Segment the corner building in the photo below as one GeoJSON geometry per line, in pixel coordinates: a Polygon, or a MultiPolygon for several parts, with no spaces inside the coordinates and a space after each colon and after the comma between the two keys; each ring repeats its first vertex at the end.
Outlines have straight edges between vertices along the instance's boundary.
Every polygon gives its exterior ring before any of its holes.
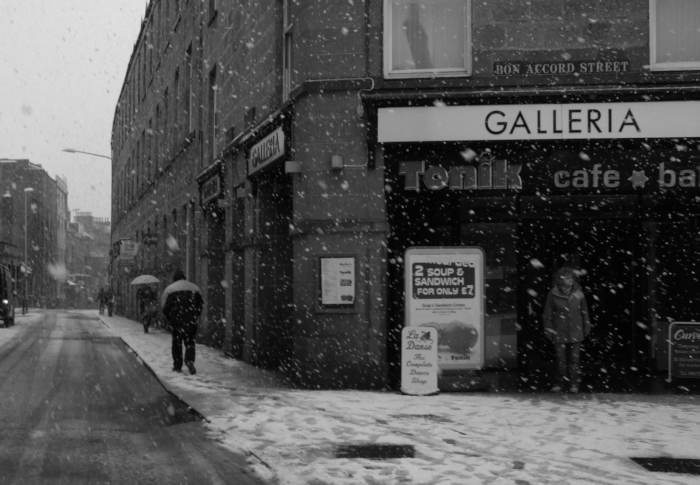
{"type": "Polygon", "coordinates": [[[555,354],[542,329],[541,314],[554,271],[563,264],[576,267],[595,324],[582,352],[583,389],[601,391],[654,390],[668,373],[668,323],[696,320],[700,304],[693,292],[700,270],[697,260],[700,135],[700,9],[695,2],[662,0],[580,1],[509,0],[213,1],[151,1],[130,65],[115,116],[113,242],[132,238],[142,243],[134,265],[120,265],[116,251],[113,270],[126,313],[132,309],[127,280],[134,274],[152,271],[167,280],[173,268],[182,266],[206,294],[199,339],[257,366],[282,369],[308,387],[397,387],[400,373],[400,332],[404,322],[404,252],[410,247],[479,246],[485,253],[484,367],[474,375],[494,389],[547,390],[551,385],[555,354]]]}

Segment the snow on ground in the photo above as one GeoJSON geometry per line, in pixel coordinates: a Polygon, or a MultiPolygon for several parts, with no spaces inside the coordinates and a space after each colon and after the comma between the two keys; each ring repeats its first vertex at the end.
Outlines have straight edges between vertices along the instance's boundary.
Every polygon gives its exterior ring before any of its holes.
{"type": "Polygon", "coordinates": [[[37,322],[40,320],[41,315],[36,309],[30,309],[27,314],[22,315],[20,311],[17,311],[15,315],[15,325],[8,328],[4,327],[2,320],[0,320],[0,346],[6,343],[20,333],[27,324],[37,322]]]}
{"type": "Polygon", "coordinates": [[[231,449],[248,455],[252,470],[273,483],[286,484],[492,484],[698,484],[698,476],[649,472],[628,458],[637,457],[700,458],[700,416],[697,412],[700,396],[585,394],[580,395],[465,393],[445,393],[435,396],[415,397],[392,392],[344,391],[316,391],[296,389],[278,373],[261,370],[222,355],[221,351],[197,345],[196,376],[171,372],[170,334],[156,328],[144,335],[141,324],[119,317],[100,316],[105,324],[131,347],[169,389],[205,416],[212,437],[231,449]],[[370,443],[415,445],[415,458],[383,460],[334,458],[339,445],[370,443]]]}

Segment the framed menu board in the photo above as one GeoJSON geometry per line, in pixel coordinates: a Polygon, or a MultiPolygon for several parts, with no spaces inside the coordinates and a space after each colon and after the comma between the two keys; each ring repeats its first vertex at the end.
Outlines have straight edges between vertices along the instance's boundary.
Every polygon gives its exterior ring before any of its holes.
{"type": "Polygon", "coordinates": [[[317,289],[316,312],[339,313],[357,313],[357,255],[324,255],[316,258],[317,289]]]}

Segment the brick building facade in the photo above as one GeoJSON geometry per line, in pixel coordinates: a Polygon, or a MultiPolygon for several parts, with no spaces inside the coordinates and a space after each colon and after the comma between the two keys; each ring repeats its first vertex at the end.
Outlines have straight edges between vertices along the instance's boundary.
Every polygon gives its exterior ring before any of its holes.
{"type": "Polygon", "coordinates": [[[18,281],[18,289],[32,298],[31,305],[48,305],[50,301],[61,297],[64,287],[65,279],[57,269],[65,262],[65,240],[61,249],[61,235],[65,238],[67,205],[67,182],[59,177],[53,178],[38,164],[33,163],[26,159],[0,159],[0,191],[2,195],[0,210],[0,262],[10,267],[14,278],[18,281]]]}
{"type": "MultiPolygon", "coordinates": [[[[206,302],[199,339],[255,365],[284,369],[305,385],[316,387],[396,387],[400,361],[399,338],[404,321],[404,252],[410,247],[481,246],[485,251],[485,319],[479,335],[484,357],[476,376],[497,387],[548,388],[554,356],[542,330],[541,310],[553,271],[562,264],[574,266],[590,299],[596,325],[584,353],[584,384],[593,390],[639,389],[667,370],[666,334],[669,319],[694,319],[697,303],[686,291],[695,282],[694,266],[677,263],[695,247],[697,176],[693,171],[698,133],[698,11],[694,3],[663,0],[579,1],[518,0],[212,1],[150,1],[115,113],[113,140],[113,242],[128,238],[141,243],[135,264],[114,265],[116,290],[128,313],[134,308],[128,280],[136,274],[152,272],[166,281],[177,266],[202,288],[206,302]]],[[[455,376],[475,377],[473,367],[455,376]]]]}

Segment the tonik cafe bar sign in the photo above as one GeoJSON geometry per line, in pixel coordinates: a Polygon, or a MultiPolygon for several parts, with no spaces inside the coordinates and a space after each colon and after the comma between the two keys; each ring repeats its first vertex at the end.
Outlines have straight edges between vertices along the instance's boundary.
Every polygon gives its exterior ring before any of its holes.
{"type": "Polygon", "coordinates": [[[283,128],[280,127],[251,147],[248,158],[248,176],[268,166],[285,155],[285,138],[283,128]]]}
{"type": "Polygon", "coordinates": [[[700,101],[670,101],[664,102],[602,103],[513,105],[448,106],[379,108],[378,113],[378,143],[471,141],[488,140],[536,140],[581,139],[668,138],[689,138],[700,137],[700,101]]]}

